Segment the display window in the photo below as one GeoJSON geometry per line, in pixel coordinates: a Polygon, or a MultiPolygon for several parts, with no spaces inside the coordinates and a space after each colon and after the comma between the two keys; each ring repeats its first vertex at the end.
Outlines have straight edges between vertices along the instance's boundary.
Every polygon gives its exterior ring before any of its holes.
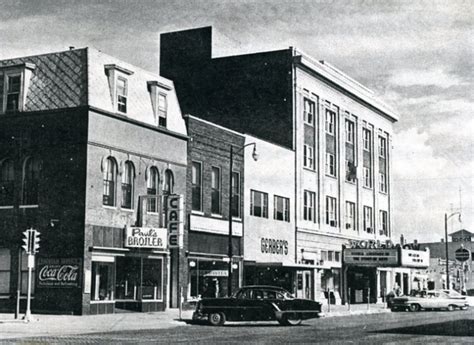
{"type": "Polygon", "coordinates": [[[116,260],[116,281],[115,288],[117,300],[163,300],[163,259],[150,259],[135,257],[118,257],[116,260]]]}
{"type": "MultiPolygon", "coordinates": [[[[219,297],[223,297],[227,296],[228,282],[228,272],[229,264],[226,262],[218,260],[205,260],[189,259],[189,272],[190,297],[193,298],[219,297]]],[[[233,263],[233,286],[238,286],[239,268],[239,264],[233,263]]]]}
{"type": "Polygon", "coordinates": [[[114,299],[113,278],[114,267],[113,263],[97,262],[92,262],[92,292],[91,301],[105,301],[114,299]]]}

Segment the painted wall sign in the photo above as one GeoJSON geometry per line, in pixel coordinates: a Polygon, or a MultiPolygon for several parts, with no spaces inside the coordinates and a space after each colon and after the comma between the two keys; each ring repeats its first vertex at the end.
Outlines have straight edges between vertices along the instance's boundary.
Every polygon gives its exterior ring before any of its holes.
{"type": "Polygon", "coordinates": [[[262,253],[271,254],[288,255],[288,241],[284,240],[267,238],[261,238],[261,251],[262,253]]]}
{"type": "Polygon", "coordinates": [[[399,265],[399,251],[397,248],[383,249],[384,248],[374,249],[369,248],[367,249],[356,249],[351,248],[343,250],[343,258],[344,264],[348,265],[371,266],[377,267],[380,266],[394,266],[394,267],[399,265]]]}
{"type": "Polygon", "coordinates": [[[81,287],[82,269],[82,259],[78,258],[37,258],[37,287],[72,288],[81,287]]]}
{"type": "Polygon", "coordinates": [[[406,267],[426,268],[429,267],[429,261],[430,257],[429,250],[423,251],[419,250],[407,249],[401,249],[401,266],[406,267]]]}
{"type": "Polygon", "coordinates": [[[167,216],[169,248],[183,248],[184,240],[183,238],[184,234],[184,206],[183,197],[180,195],[169,195],[167,198],[167,216]]]}
{"type": "Polygon", "coordinates": [[[125,247],[143,248],[166,249],[167,245],[167,228],[156,228],[134,227],[127,227],[125,237],[125,247]]]}

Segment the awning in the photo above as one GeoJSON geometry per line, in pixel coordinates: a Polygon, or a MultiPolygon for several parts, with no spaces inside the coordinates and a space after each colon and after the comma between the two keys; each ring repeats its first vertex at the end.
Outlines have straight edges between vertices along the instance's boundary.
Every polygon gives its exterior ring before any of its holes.
{"type": "Polygon", "coordinates": [[[304,264],[292,263],[270,262],[245,262],[245,265],[251,265],[260,267],[285,268],[293,269],[298,270],[308,270],[321,269],[324,267],[317,265],[304,264]]]}

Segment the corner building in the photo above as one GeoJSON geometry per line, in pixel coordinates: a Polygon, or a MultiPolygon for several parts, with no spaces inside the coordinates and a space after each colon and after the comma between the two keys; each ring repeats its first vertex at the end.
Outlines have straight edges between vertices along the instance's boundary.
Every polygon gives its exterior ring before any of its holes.
{"type": "Polygon", "coordinates": [[[169,194],[185,196],[186,178],[187,132],[172,82],[155,74],[148,72],[90,48],[67,51],[0,61],[0,177],[0,310],[13,310],[16,291],[19,283],[22,294],[21,304],[24,309],[26,288],[26,257],[21,248],[23,231],[32,227],[41,233],[40,249],[35,258],[32,311],[83,314],[112,313],[119,309],[139,311],[162,311],[177,300],[179,249],[169,249],[166,225],[166,201],[169,194]],[[57,272],[69,271],[67,280],[57,272]]]}
{"type": "MultiPolygon", "coordinates": [[[[370,288],[370,301],[376,301],[395,284],[393,275],[385,272],[396,269],[362,265],[351,265],[343,270],[343,247],[353,241],[384,242],[392,238],[391,216],[391,172],[393,125],[398,119],[398,115],[376,97],[373,92],[326,62],[317,60],[294,48],[250,54],[212,58],[212,27],[161,34],[160,74],[175,81],[183,112],[198,114],[206,120],[281,146],[293,152],[293,157],[288,157],[284,164],[293,170],[294,203],[290,203],[291,214],[294,233],[291,253],[294,264],[306,267],[288,276],[284,286],[293,286],[292,292],[304,297],[318,299],[330,296],[333,302],[340,303],[346,299],[348,289],[358,290],[357,296],[366,296],[370,288]]],[[[244,237],[257,235],[263,228],[245,221],[244,237]]],[[[244,241],[244,257],[249,257],[255,243],[244,241]]],[[[265,265],[266,257],[252,255],[256,265],[265,265]]],[[[246,194],[245,207],[251,209],[252,196],[246,194]]],[[[265,238],[279,238],[276,229],[274,234],[265,238]]],[[[358,298],[353,302],[363,302],[364,298],[358,298]]],[[[277,281],[272,278],[265,283],[277,281]]]]}

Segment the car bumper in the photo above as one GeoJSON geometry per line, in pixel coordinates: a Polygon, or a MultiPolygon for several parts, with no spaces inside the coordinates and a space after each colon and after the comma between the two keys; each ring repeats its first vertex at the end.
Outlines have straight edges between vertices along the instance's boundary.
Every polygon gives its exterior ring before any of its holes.
{"type": "Polygon", "coordinates": [[[208,315],[200,312],[195,311],[193,314],[192,319],[194,321],[207,321],[208,319],[208,315]]]}

